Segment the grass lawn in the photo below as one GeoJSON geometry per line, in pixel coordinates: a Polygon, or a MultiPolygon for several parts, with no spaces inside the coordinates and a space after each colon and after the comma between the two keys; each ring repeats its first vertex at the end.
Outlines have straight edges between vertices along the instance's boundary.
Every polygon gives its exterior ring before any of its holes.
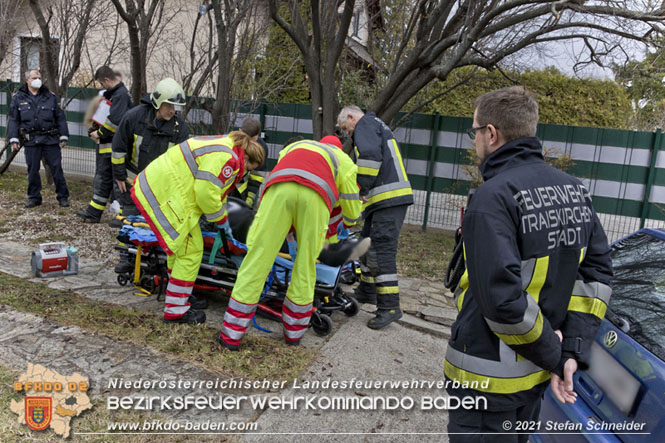
{"type": "Polygon", "coordinates": [[[243,346],[239,352],[231,352],[223,349],[214,339],[219,328],[204,325],[179,325],[165,324],[160,316],[123,306],[92,300],[72,292],[53,289],[43,284],[31,282],[0,272],[0,305],[5,305],[22,312],[32,313],[58,324],[79,326],[85,330],[106,335],[119,340],[126,340],[141,346],[147,346],[167,354],[172,358],[193,363],[208,371],[225,376],[240,376],[261,379],[292,379],[308,366],[316,355],[316,350],[302,347],[289,347],[271,338],[249,335],[243,340],[243,346]]]}
{"type": "Polygon", "coordinates": [[[411,225],[404,225],[400,235],[397,258],[398,272],[402,275],[415,278],[443,281],[446,268],[454,246],[454,233],[436,228],[428,228],[426,232],[422,232],[421,226],[411,225]]]}

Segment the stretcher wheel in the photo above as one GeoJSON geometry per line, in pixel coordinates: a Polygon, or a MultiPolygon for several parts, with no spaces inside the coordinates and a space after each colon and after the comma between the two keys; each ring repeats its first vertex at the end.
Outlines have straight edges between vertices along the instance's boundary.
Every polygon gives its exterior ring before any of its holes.
{"type": "Polygon", "coordinates": [[[359,309],[359,304],[355,299],[351,297],[347,297],[348,301],[349,299],[349,304],[343,309],[344,315],[345,313],[348,317],[352,317],[358,314],[360,307],[359,309]]]}
{"type": "Polygon", "coordinates": [[[333,321],[329,316],[322,314],[315,313],[311,318],[310,326],[318,336],[326,336],[332,331],[333,327],[333,321]]]}
{"type": "Polygon", "coordinates": [[[117,281],[119,285],[124,286],[128,283],[129,279],[128,275],[124,273],[122,273],[117,275],[117,281]]]}

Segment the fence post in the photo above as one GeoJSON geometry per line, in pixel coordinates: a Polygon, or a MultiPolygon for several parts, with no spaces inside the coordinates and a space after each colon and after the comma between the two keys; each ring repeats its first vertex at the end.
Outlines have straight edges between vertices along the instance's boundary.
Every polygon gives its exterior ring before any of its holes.
{"type": "Polygon", "coordinates": [[[437,111],[434,116],[431,138],[431,143],[429,151],[429,157],[428,172],[426,186],[426,198],[422,231],[426,231],[429,213],[430,200],[433,184],[434,176],[434,168],[436,160],[436,148],[438,144],[438,139],[440,119],[440,113],[437,111]]]}
{"type": "Polygon", "coordinates": [[[265,126],[266,110],[267,106],[265,102],[262,102],[259,113],[259,119],[261,126],[262,130],[265,134],[265,126]]]}
{"type": "Polygon", "coordinates": [[[662,138],[662,132],[660,128],[655,133],[654,141],[651,152],[652,152],[650,166],[644,195],[642,205],[642,211],[640,221],[640,229],[644,227],[649,205],[649,199],[653,183],[655,178],[656,164],[658,153],[662,138]]]}

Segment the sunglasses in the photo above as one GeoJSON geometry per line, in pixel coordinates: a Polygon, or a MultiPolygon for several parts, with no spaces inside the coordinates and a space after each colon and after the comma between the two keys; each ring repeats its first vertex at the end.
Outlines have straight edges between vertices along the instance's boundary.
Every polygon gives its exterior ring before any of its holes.
{"type": "MultiPolygon", "coordinates": [[[[471,140],[475,140],[476,136],[476,132],[487,127],[490,124],[488,124],[476,127],[472,127],[466,130],[466,133],[471,140]]],[[[494,125],[495,129],[499,129],[499,128],[495,126],[494,125]]]]}

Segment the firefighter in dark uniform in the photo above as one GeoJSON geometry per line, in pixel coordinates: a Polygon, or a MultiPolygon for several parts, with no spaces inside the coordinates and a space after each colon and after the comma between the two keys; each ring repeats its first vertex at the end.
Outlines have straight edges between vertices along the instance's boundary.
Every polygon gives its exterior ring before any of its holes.
{"type": "Polygon", "coordinates": [[[88,135],[98,144],[96,156],[96,169],[93,184],[93,196],[86,210],[77,211],[76,215],[85,222],[98,223],[111,195],[114,183],[113,179],[111,158],[113,137],[124,115],[132,106],[132,101],[128,91],[124,84],[120,81],[117,73],[107,66],[102,66],[95,72],[95,80],[105,89],[103,97],[111,102],[109,114],[101,126],[96,126],[88,135]]]}
{"type": "Polygon", "coordinates": [[[338,126],[348,134],[353,134],[354,154],[358,168],[358,182],[360,189],[360,196],[365,204],[363,215],[365,220],[361,236],[371,238],[371,248],[361,259],[361,283],[354,294],[360,303],[376,303],[378,309],[375,318],[369,320],[368,327],[379,330],[401,317],[396,259],[398,239],[408,206],[413,204],[413,193],[403,163],[398,145],[392,132],[374,113],[365,114],[356,106],[347,106],[341,110],[338,119],[338,126]]]}
{"type": "Polygon", "coordinates": [[[587,365],[591,346],[606,310],[610,295],[611,263],[606,235],[593,208],[589,192],[580,181],[545,164],[540,141],[535,137],[539,108],[532,95],[516,86],[487,93],[476,100],[473,126],[468,133],[482,162],[480,167],[485,183],[477,189],[470,200],[462,225],[466,269],[455,292],[458,315],[452,327],[444,366],[448,393],[457,397],[470,396],[487,398],[487,409],[449,410],[448,433],[467,433],[476,435],[450,435],[451,442],[486,441],[483,434],[494,433],[491,440],[501,442],[526,442],[529,434],[499,434],[518,430],[516,422],[538,421],[541,397],[551,380],[554,395],[562,402],[573,403],[576,398],[572,381],[573,372],[587,365]]]}
{"type": "Polygon", "coordinates": [[[256,119],[252,117],[246,117],[239,129],[243,132],[250,136],[252,140],[258,142],[264,150],[265,158],[264,162],[258,167],[252,170],[246,170],[244,175],[240,180],[232,191],[230,195],[240,199],[247,203],[247,205],[256,209],[258,205],[257,195],[259,194],[259,190],[269,172],[267,167],[267,163],[269,152],[267,145],[264,140],[260,137],[261,129],[261,123],[256,119]]]}
{"type": "Polygon", "coordinates": [[[129,190],[137,174],[169,148],[182,142],[189,138],[189,130],[184,120],[174,107],[185,105],[185,95],[181,86],[173,78],[165,78],[158,83],[155,89],[150,95],[143,98],[140,104],[127,112],[121,121],[112,143],[112,164],[113,176],[121,193],[118,200],[121,205],[123,216],[138,215],[139,213],[130,196],[129,190]]]}
{"type": "Polygon", "coordinates": [[[61,164],[61,148],[66,147],[69,134],[65,113],[59,106],[57,97],[42,83],[40,71],[36,70],[30,70],[25,73],[26,82],[13,97],[9,108],[8,123],[8,138],[13,150],[20,150],[21,142],[25,149],[25,153],[28,176],[28,201],[24,207],[31,208],[42,204],[40,170],[40,161],[42,156],[53,174],[57,198],[61,207],[69,207],[69,193],[61,164]]]}

